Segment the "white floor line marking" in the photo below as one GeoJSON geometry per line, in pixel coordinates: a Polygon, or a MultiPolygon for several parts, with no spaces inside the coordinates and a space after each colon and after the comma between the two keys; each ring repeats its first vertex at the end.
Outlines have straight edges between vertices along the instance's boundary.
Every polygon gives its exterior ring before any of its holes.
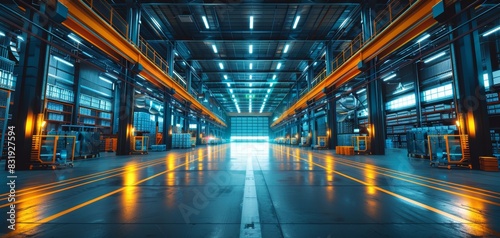
{"type": "Polygon", "coordinates": [[[243,202],[242,205],[242,211],[240,231],[240,238],[258,238],[262,237],[261,229],[260,225],[260,221],[257,196],[256,192],[252,158],[250,155],[247,160],[247,165],[245,181],[243,202]]]}

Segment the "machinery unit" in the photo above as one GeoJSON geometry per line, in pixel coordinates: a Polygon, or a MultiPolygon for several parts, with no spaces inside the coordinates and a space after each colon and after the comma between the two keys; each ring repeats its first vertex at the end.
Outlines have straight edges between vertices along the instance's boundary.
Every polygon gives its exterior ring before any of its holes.
{"type": "Polygon", "coordinates": [[[358,153],[369,153],[369,144],[370,146],[369,139],[371,137],[367,136],[352,136],[352,145],[354,148],[354,152],[358,153]]]}
{"type": "Polygon", "coordinates": [[[99,128],[95,127],[88,126],[74,125],[61,125],[62,130],[55,133],[59,135],[76,136],[75,153],[75,158],[92,158],[100,156],[101,144],[101,132],[99,132],[99,128]]]}
{"type": "Polygon", "coordinates": [[[430,158],[430,165],[433,167],[445,167],[450,169],[452,165],[456,166],[472,168],[470,161],[470,153],[469,146],[468,135],[428,135],[428,147],[430,158]]]}
{"type": "Polygon", "coordinates": [[[74,153],[75,151],[76,137],[74,136],[46,135],[34,135],[32,139],[32,146],[30,162],[30,168],[50,168],[54,169],[68,166],[69,167],[73,167],[74,153]]]}
{"type": "Polygon", "coordinates": [[[148,154],[149,140],[149,136],[133,136],[131,140],[131,154],[148,154]]]}

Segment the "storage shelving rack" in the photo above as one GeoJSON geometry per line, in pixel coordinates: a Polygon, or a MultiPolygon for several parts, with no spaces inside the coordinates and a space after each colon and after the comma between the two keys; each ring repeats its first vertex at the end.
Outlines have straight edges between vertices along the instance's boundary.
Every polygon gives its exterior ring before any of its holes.
{"type": "Polygon", "coordinates": [[[78,124],[88,126],[93,126],[101,129],[103,134],[111,134],[111,130],[113,114],[111,110],[112,107],[109,101],[93,97],[88,95],[82,94],[80,97],[80,104],[78,118],[78,124]]]}

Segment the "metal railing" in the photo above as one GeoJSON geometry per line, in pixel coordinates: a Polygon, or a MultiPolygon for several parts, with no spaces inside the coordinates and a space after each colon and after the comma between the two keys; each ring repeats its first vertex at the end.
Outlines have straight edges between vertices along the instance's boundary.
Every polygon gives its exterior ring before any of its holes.
{"type": "Polygon", "coordinates": [[[139,37],[139,42],[136,46],[135,42],[131,41],[128,35],[129,28],[129,24],[116,12],[110,4],[102,0],[81,0],[85,3],[96,13],[102,18],[118,32],[129,42],[135,45],[145,57],[149,60],[166,74],[168,74],[168,64],[166,60],[160,56],[160,54],[153,49],[142,37],[139,37]]]}
{"type": "Polygon", "coordinates": [[[101,17],[105,20],[119,32],[124,37],[128,39],[128,34],[129,26],[126,20],[125,20],[114,10],[110,4],[102,0],[81,0],[84,2],[101,17]]]}
{"type": "Polygon", "coordinates": [[[139,37],[139,45],[138,47],[142,54],[145,56],[152,62],[161,69],[164,73],[168,74],[168,64],[166,60],[161,57],[159,53],[154,50],[154,48],[149,45],[143,38],[144,37],[139,37]]]}
{"type": "MultiPolygon", "coordinates": [[[[338,54],[331,63],[332,69],[332,73],[341,67],[354,55],[369,42],[399,17],[399,15],[409,8],[419,0],[393,0],[388,4],[386,8],[377,15],[372,23],[373,25],[373,33],[371,37],[367,39],[363,39],[363,33],[361,33],[352,40],[347,47],[342,50],[342,52],[338,54]]],[[[316,76],[312,82],[310,89],[307,88],[307,87],[302,90],[297,101],[305,95],[317,85],[332,74],[326,75],[326,69],[316,76]]]]}

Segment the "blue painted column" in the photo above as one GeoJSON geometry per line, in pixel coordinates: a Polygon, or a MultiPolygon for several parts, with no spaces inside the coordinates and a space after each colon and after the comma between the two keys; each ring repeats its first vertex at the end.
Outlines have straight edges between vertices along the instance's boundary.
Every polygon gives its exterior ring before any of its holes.
{"type": "MultiPolygon", "coordinates": [[[[50,46],[46,43],[51,41],[50,36],[46,31],[50,32],[52,28],[38,12],[27,7],[25,14],[26,18],[32,21],[25,21],[23,28],[32,34],[22,36],[24,40],[17,39],[19,57],[19,61],[14,67],[14,72],[17,76],[16,88],[13,94],[14,104],[12,108],[12,124],[15,128],[12,130],[15,134],[15,170],[24,170],[29,169],[32,147],[32,136],[37,134],[37,131],[41,126],[42,121],[37,119],[38,115],[41,115],[43,106],[45,86],[47,80],[50,51],[50,46]],[[44,26],[46,29],[39,29],[38,26],[44,26]]],[[[44,12],[42,3],[40,12],[44,12]]]]}
{"type": "Polygon", "coordinates": [[[465,9],[467,5],[461,6],[467,2],[457,1],[452,7],[457,12],[464,11],[451,21],[450,29],[457,29],[450,33],[450,39],[454,40],[450,45],[454,79],[457,87],[455,92],[458,100],[457,110],[462,125],[461,129],[469,138],[470,158],[473,169],[479,169],[479,156],[492,156],[492,146],[489,125],[486,96],[485,93],[482,69],[483,65],[482,60],[480,39],[477,29],[477,23],[474,17],[475,12],[473,8],[465,9]]]}

